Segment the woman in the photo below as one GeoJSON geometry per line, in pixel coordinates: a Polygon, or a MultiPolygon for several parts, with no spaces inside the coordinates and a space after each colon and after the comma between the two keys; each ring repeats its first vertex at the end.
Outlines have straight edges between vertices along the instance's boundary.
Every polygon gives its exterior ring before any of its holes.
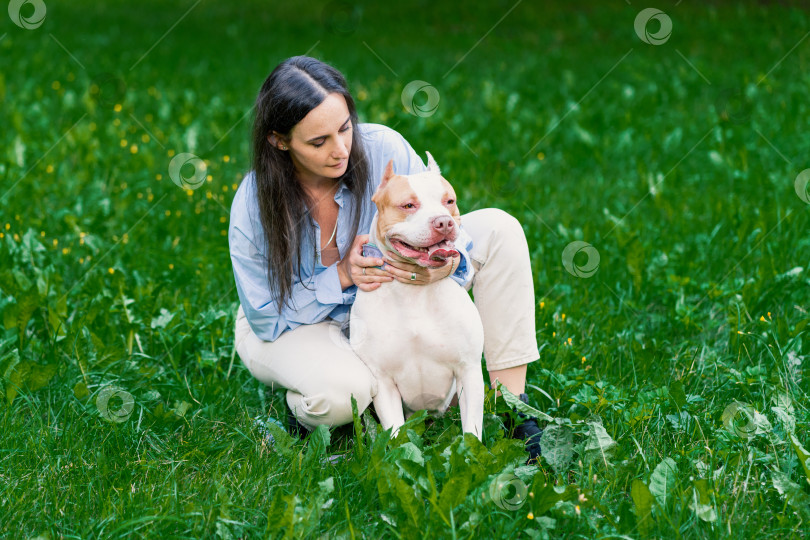
{"type": "MultiPolygon", "coordinates": [[[[423,172],[427,168],[405,139],[395,131],[379,124],[360,124],[344,78],[336,69],[314,58],[299,56],[282,61],[264,82],[257,98],[253,135],[253,170],[245,177],[233,199],[229,232],[230,251],[240,303],[235,328],[236,351],[251,374],[262,382],[287,388],[287,403],[296,421],[309,430],[320,424],[339,425],[352,422],[351,395],[362,413],[376,393],[376,382],[364,363],[353,353],[338,329],[346,321],[358,287],[369,292],[394,280],[419,286],[450,277],[472,292],[484,326],[486,360],[491,382],[497,379],[525,401],[526,364],[539,358],[535,337],[534,296],[528,248],[522,228],[516,219],[497,209],[478,210],[462,216],[462,228],[468,241],[456,243],[461,255],[440,268],[422,268],[388,251],[388,259],[361,256],[375,208],[371,199],[389,159],[394,159],[394,170],[402,175],[423,172]]],[[[516,428],[514,437],[524,439],[532,460],[539,456],[539,428],[532,417],[516,428]]]]}

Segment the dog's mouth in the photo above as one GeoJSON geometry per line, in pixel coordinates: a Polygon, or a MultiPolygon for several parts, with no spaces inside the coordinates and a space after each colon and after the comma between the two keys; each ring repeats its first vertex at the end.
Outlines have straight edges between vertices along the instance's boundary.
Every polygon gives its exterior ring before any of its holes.
{"type": "Polygon", "coordinates": [[[391,238],[390,242],[393,248],[403,257],[414,259],[419,265],[429,267],[438,267],[442,266],[446,263],[446,259],[458,256],[459,252],[456,250],[452,241],[446,239],[429,246],[418,246],[410,244],[398,238],[391,238]]]}

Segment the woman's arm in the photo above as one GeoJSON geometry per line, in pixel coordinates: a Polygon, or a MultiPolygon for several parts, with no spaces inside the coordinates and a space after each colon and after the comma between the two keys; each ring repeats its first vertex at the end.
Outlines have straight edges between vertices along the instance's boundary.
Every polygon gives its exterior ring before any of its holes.
{"type": "Polygon", "coordinates": [[[277,303],[272,298],[267,277],[267,261],[248,237],[236,226],[231,224],[229,238],[230,252],[237,292],[247,319],[257,336],[266,341],[275,341],[285,330],[295,328],[303,324],[310,324],[322,321],[339,306],[353,303],[356,291],[353,287],[343,290],[336,263],[301,281],[294,283],[290,303],[279,311],[277,303]]]}

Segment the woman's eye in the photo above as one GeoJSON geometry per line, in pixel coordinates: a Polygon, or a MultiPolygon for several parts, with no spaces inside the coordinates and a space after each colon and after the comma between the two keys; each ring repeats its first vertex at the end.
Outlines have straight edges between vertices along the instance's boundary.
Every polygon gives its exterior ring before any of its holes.
{"type": "MultiPolygon", "coordinates": [[[[349,125],[345,128],[340,130],[341,133],[344,132],[348,131],[351,127],[351,125],[349,125]]],[[[323,146],[324,142],[323,142],[319,144],[317,144],[313,143],[313,146],[317,148],[323,146]]]]}

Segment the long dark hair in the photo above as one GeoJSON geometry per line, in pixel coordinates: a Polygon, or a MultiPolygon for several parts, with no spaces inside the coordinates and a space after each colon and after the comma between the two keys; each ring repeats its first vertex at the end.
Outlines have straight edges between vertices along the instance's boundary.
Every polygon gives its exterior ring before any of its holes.
{"type": "Polygon", "coordinates": [[[252,165],[255,176],[261,223],[265,234],[269,284],[271,293],[280,313],[283,306],[291,300],[295,272],[301,281],[301,257],[314,257],[313,253],[302,253],[301,246],[303,237],[309,233],[316,247],[315,231],[309,224],[310,200],[295,176],[294,165],[288,152],[279,150],[267,141],[267,136],[274,131],[288,138],[292,129],[331,93],[341,94],[345,99],[353,125],[351,149],[345,173],[335,181],[345,184],[352,194],[353,204],[351,240],[357,235],[363,202],[370,190],[369,166],[357,125],[358,121],[354,101],[349,92],[344,76],[334,67],[308,56],[296,56],[287,59],[277,66],[264,82],[256,100],[253,130],[252,165]]]}

